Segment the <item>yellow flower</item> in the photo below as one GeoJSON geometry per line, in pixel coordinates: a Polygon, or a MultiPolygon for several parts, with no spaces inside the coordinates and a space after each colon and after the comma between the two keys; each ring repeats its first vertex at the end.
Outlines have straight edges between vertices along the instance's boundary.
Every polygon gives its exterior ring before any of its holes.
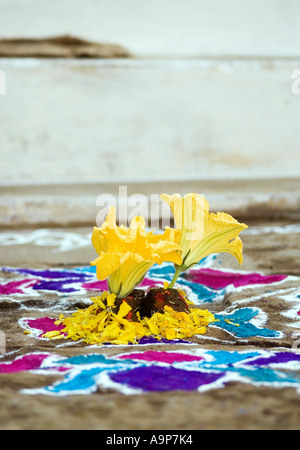
{"type": "Polygon", "coordinates": [[[92,264],[97,266],[97,276],[99,280],[108,279],[108,283],[109,291],[120,298],[125,297],[142,281],[147,272],[155,263],[160,264],[167,261],[180,265],[182,261],[181,254],[181,248],[179,244],[180,234],[180,230],[175,230],[170,228],[166,229],[164,233],[160,235],[145,231],[145,222],[144,218],[139,216],[132,219],[130,227],[120,226],[116,226],[116,216],[115,209],[111,207],[107,217],[101,228],[94,227],[92,238],[93,245],[99,256],[92,264]]]}
{"type": "Polygon", "coordinates": [[[189,193],[182,198],[178,193],[171,196],[162,193],[161,197],[170,207],[174,216],[176,228],[181,230],[181,236],[180,243],[182,250],[182,264],[175,264],[176,271],[170,287],[173,287],[180,273],[191,267],[210,254],[227,252],[235,256],[239,263],[242,264],[243,258],[242,254],[243,246],[238,234],[248,226],[239,222],[228,214],[220,212],[216,214],[209,212],[209,205],[206,199],[202,196],[194,193],[189,193]]]}

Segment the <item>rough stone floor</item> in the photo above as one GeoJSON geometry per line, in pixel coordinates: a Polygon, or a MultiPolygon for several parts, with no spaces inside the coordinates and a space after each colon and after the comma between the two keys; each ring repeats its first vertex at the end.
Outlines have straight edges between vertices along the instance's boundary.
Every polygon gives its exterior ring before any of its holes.
{"type": "MultiPolygon", "coordinates": [[[[110,430],[299,429],[300,417],[300,315],[300,225],[285,223],[251,224],[241,236],[244,243],[244,264],[239,268],[233,257],[226,255],[208,258],[178,282],[196,304],[213,312],[218,320],[209,328],[207,333],[184,342],[145,341],[139,345],[121,346],[87,347],[82,342],[50,341],[40,337],[61,313],[69,314],[77,308],[88,305],[91,297],[101,288],[88,264],[95,256],[90,241],[91,229],[50,229],[0,232],[0,314],[1,319],[0,350],[0,429],[103,429],[110,430]]],[[[172,266],[154,266],[143,286],[159,284],[171,276],[172,266]]]]}

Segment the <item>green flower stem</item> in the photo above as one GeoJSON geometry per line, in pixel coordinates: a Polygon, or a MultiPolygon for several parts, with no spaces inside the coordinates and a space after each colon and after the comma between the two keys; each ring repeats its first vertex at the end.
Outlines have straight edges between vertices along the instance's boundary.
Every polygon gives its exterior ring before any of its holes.
{"type": "Polygon", "coordinates": [[[181,265],[180,267],[177,267],[173,278],[169,286],[167,287],[171,289],[174,287],[174,286],[178,278],[182,271],[181,265]]]}

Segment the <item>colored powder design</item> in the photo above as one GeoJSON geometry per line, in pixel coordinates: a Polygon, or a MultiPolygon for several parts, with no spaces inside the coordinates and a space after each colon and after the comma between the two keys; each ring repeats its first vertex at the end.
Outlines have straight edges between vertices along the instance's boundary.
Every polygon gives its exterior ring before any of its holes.
{"type": "Polygon", "coordinates": [[[82,370],[74,375],[68,375],[63,382],[54,384],[55,385],[46,387],[44,393],[50,395],[65,395],[85,393],[90,393],[95,392],[97,388],[96,379],[95,377],[101,373],[105,369],[98,368],[97,367],[84,370],[82,370]]]}
{"type": "MultiPolygon", "coordinates": [[[[159,344],[174,344],[178,343],[185,344],[190,344],[190,342],[186,340],[182,339],[179,339],[169,340],[165,338],[160,338],[162,339],[158,340],[156,338],[149,336],[145,336],[139,340],[139,345],[159,344]]],[[[130,343],[129,345],[135,345],[130,343]]]]}
{"type": "MultiPolygon", "coordinates": [[[[98,281],[95,267],[84,266],[71,269],[30,269],[1,267],[2,271],[27,276],[26,280],[18,280],[8,283],[0,283],[0,295],[24,294],[28,293],[28,289],[33,289],[33,291],[44,291],[55,292],[65,294],[76,294],[80,292],[87,292],[92,291],[97,292],[107,290],[107,281],[98,281]],[[23,291],[26,287],[27,292],[23,291]],[[32,279],[28,278],[32,275],[32,279]]],[[[287,278],[287,275],[264,275],[257,273],[243,273],[231,271],[227,272],[208,268],[208,265],[212,263],[215,258],[205,258],[200,264],[200,268],[196,270],[191,270],[178,278],[178,285],[193,294],[193,300],[196,304],[203,303],[210,303],[216,300],[224,298],[227,286],[243,287],[258,284],[267,284],[279,282],[287,278]]],[[[161,265],[155,265],[149,270],[148,275],[142,282],[140,286],[143,288],[162,286],[165,281],[170,282],[174,274],[174,267],[171,263],[166,263],[161,265]]]]}
{"type": "Polygon", "coordinates": [[[5,363],[0,363],[0,373],[12,373],[32,370],[39,369],[42,363],[49,355],[47,354],[29,354],[18,358],[11,362],[5,363]]]}
{"type": "Polygon", "coordinates": [[[66,293],[75,293],[81,290],[82,284],[86,282],[94,279],[95,275],[89,272],[81,272],[76,270],[54,269],[41,270],[37,269],[8,268],[7,268],[2,266],[2,271],[12,273],[34,277],[31,287],[36,291],[48,291],[66,293]]]}
{"type": "Polygon", "coordinates": [[[269,356],[271,357],[267,357],[256,359],[256,360],[249,363],[250,365],[267,366],[273,364],[286,364],[290,362],[300,362],[300,354],[290,353],[278,353],[276,354],[269,356]]]}
{"type": "Polygon", "coordinates": [[[297,372],[300,366],[300,360],[297,358],[298,365],[292,375],[290,371],[277,370],[269,367],[261,367],[267,366],[266,361],[269,360],[270,364],[279,364],[284,361],[291,360],[295,361],[294,355],[283,353],[267,353],[268,357],[260,357],[267,352],[239,352],[217,351],[202,352],[204,357],[202,361],[198,361],[184,362],[180,364],[174,364],[170,367],[158,367],[156,366],[136,368],[130,371],[126,371],[110,374],[112,380],[118,383],[147,392],[179,389],[182,390],[201,390],[201,387],[206,386],[213,388],[224,386],[229,382],[233,380],[256,385],[267,384],[274,387],[285,386],[296,386],[300,392],[300,378],[297,372]],[[185,374],[185,369],[188,369],[185,374]]]}
{"type": "Polygon", "coordinates": [[[85,280],[87,278],[92,277],[92,274],[84,273],[80,273],[79,271],[61,270],[50,270],[52,269],[45,270],[33,269],[11,268],[2,268],[2,271],[16,273],[21,274],[30,275],[44,279],[57,279],[55,280],[64,279],[71,279],[75,281],[85,280]]]}
{"type": "MultiPolygon", "coordinates": [[[[80,355],[63,359],[60,362],[60,364],[65,364],[73,366],[92,365],[90,364],[103,365],[105,366],[110,365],[116,365],[117,363],[116,359],[112,359],[108,358],[101,354],[90,354],[86,355],[80,355]]],[[[124,361],[123,364],[131,364],[131,362],[124,361]]]]}
{"type": "Polygon", "coordinates": [[[60,331],[66,327],[63,325],[55,325],[55,321],[58,319],[48,318],[50,317],[43,317],[45,318],[33,319],[29,319],[25,320],[26,325],[32,329],[35,329],[41,331],[41,334],[38,336],[40,337],[47,332],[52,331],[60,331]]]}
{"type": "Polygon", "coordinates": [[[102,355],[82,355],[77,357],[65,358],[59,362],[65,366],[71,366],[71,368],[63,380],[39,390],[35,393],[51,395],[88,394],[97,391],[98,380],[99,376],[104,373],[114,372],[135,367],[135,363],[131,361],[119,361],[115,359],[106,358],[102,355]]]}
{"type": "Polygon", "coordinates": [[[73,280],[63,281],[52,280],[50,281],[46,280],[42,280],[37,283],[33,288],[34,290],[43,291],[56,291],[64,293],[69,293],[78,292],[79,290],[74,287],[69,285],[72,284],[77,281],[73,280]]]}
{"type": "Polygon", "coordinates": [[[202,367],[208,369],[214,369],[221,368],[227,365],[227,368],[232,367],[238,366],[239,363],[243,363],[246,362],[247,366],[250,361],[261,356],[261,353],[258,351],[247,352],[247,351],[243,352],[233,351],[215,350],[211,350],[211,351],[204,353],[204,360],[201,364],[202,367]]]}
{"type": "Polygon", "coordinates": [[[300,394],[300,355],[294,352],[280,352],[264,350],[247,351],[206,350],[197,348],[192,351],[180,352],[170,352],[152,351],[121,354],[108,358],[98,353],[86,355],[79,355],[69,358],[46,354],[30,354],[17,358],[13,361],[0,364],[0,373],[20,372],[26,370],[45,370],[54,369],[61,373],[62,380],[40,389],[30,389],[22,392],[33,394],[56,395],[89,394],[96,391],[99,385],[105,388],[113,388],[126,394],[135,394],[143,392],[154,392],[180,390],[201,392],[208,389],[222,388],[232,381],[250,384],[255,386],[266,385],[274,387],[295,387],[300,394]],[[291,361],[294,366],[287,366],[291,361]]]}
{"type": "Polygon", "coordinates": [[[82,266],[74,268],[73,267],[73,271],[81,273],[88,274],[88,273],[94,276],[96,276],[97,268],[96,266],[82,266]]]}
{"type": "Polygon", "coordinates": [[[211,373],[196,371],[187,371],[171,367],[162,367],[152,366],[150,367],[139,367],[131,370],[111,374],[110,377],[114,382],[122,384],[149,392],[154,391],[158,392],[163,391],[183,390],[188,391],[196,390],[201,386],[213,383],[221,378],[224,373],[211,373]]]}
{"type": "MultiPolygon", "coordinates": [[[[180,276],[177,281],[177,284],[182,288],[186,287],[190,289],[197,298],[199,302],[204,303],[211,303],[216,299],[224,296],[226,290],[222,289],[217,290],[211,289],[192,280],[188,280],[182,276],[180,276]]],[[[161,285],[164,281],[171,282],[174,275],[175,270],[173,265],[167,263],[160,266],[155,265],[150,269],[149,274],[149,278],[146,278],[143,285],[146,287],[154,287],[158,285],[161,285]]],[[[212,262],[214,258],[205,258],[200,264],[206,265],[208,260],[212,262]]]]}
{"type": "Polygon", "coordinates": [[[108,290],[107,281],[105,280],[101,281],[96,281],[84,283],[80,286],[88,291],[95,291],[99,290],[100,291],[104,291],[108,290]]]}
{"type": "MultiPolygon", "coordinates": [[[[73,294],[91,291],[99,292],[107,289],[106,281],[97,280],[95,267],[84,266],[71,269],[32,269],[2,268],[3,271],[16,273],[20,275],[25,275],[26,279],[0,284],[0,294],[6,295],[15,294],[29,294],[31,288],[33,292],[44,291],[73,294]],[[35,277],[28,280],[28,276],[35,277]]],[[[188,294],[192,294],[192,299],[196,304],[208,302],[224,298],[227,286],[232,285],[237,287],[260,283],[271,283],[280,281],[286,278],[285,274],[272,276],[253,273],[226,272],[218,270],[213,270],[207,267],[213,259],[204,259],[203,268],[200,264],[200,269],[192,270],[179,278],[179,286],[186,289],[188,294]]],[[[216,314],[217,321],[212,325],[223,329],[239,338],[259,337],[270,338],[278,338],[281,334],[277,331],[256,326],[253,320],[259,312],[254,308],[241,308],[231,314],[216,314]]],[[[155,264],[150,270],[148,276],[144,279],[142,287],[150,287],[160,285],[165,281],[170,281],[174,273],[174,268],[172,264],[167,263],[160,266],[155,264]]],[[[48,317],[27,323],[31,328],[40,330],[40,336],[48,331],[63,329],[54,325],[54,320],[48,317]]],[[[140,345],[158,343],[156,339],[148,336],[139,341],[140,345]]],[[[159,342],[170,344],[178,342],[189,343],[189,341],[169,341],[165,339],[159,342]]]]}
{"type": "Polygon", "coordinates": [[[24,279],[26,280],[22,280],[5,283],[0,284],[0,295],[24,294],[25,294],[24,289],[27,288],[25,289],[32,287],[36,282],[36,280],[24,279]]]}
{"type": "Polygon", "coordinates": [[[188,281],[182,277],[179,277],[178,282],[178,283],[182,288],[186,287],[190,288],[194,295],[195,294],[196,294],[198,301],[202,303],[211,303],[219,298],[223,298],[225,294],[225,289],[215,290],[209,288],[203,285],[194,282],[188,281]]]}
{"type": "Polygon", "coordinates": [[[269,284],[282,281],[288,277],[285,275],[264,275],[257,273],[239,273],[227,272],[206,268],[204,269],[194,270],[184,275],[185,278],[199,284],[207,286],[213,289],[222,289],[232,284],[234,287],[238,287],[250,285],[265,284],[269,284]]]}
{"type": "Polygon", "coordinates": [[[172,364],[175,362],[196,361],[204,360],[203,358],[189,354],[179,353],[166,352],[162,351],[161,352],[155,351],[146,351],[142,353],[136,352],[138,353],[132,353],[128,355],[124,355],[119,358],[123,359],[127,359],[147,361],[151,361],[162,362],[172,364]]]}
{"type": "Polygon", "coordinates": [[[255,318],[259,312],[256,308],[246,307],[248,308],[240,308],[231,314],[214,314],[217,321],[213,323],[213,326],[224,329],[236,336],[242,338],[258,337],[269,338],[277,338],[281,336],[281,333],[275,330],[271,330],[267,328],[260,328],[251,323],[251,320],[255,318]]]}

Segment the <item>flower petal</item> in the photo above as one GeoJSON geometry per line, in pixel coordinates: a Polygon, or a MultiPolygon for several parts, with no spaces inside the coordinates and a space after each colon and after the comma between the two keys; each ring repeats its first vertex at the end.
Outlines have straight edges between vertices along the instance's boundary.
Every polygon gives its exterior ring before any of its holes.
{"type": "Polygon", "coordinates": [[[220,212],[216,214],[209,212],[209,204],[203,196],[193,193],[189,193],[182,198],[179,194],[172,195],[162,194],[161,198],[169,205],[173,212],[176,225],[181,231],[181,238],[180,243],[182,250],[183,263],[177,264],[176,273],[171,285],[176,281],[176,277],[183,271],[196,264],[202,259],[210,254],[227,252],[235,256],[239,263],[243,261],[242,254],[243,246],[238,234],[248,226],[241,223],[228,214],[220,212]]]}
{"type": "Polygon", "coordinates": [[[119,268],[121,264],[124,259],[124,255],[121,253],[115,253],[109,252],[107,253],[102,253],[95,261],[91,262],[92,265],[96,265],[97,267],[97,276],[99,280],[104,280],[119,268]]]}
{"type": "Polygon", "coordinates": [[[202,259],[210,254],[227,252],[235,256],[240,264],[242,263],[242,251],[243,247],[240,238],[238,240],[238,234],[247,227],[245,224],[240,223],[228,214],[222,213],[215,214],[211,213],[207,215],[207,218],[205,224],[205,233],[204,237],[195,247],[191,249],[184,262],[185,266],[189,267],[193,264],[197,263],[202,259]]]}
{"type": "Polygon", "coordinates": [[[155,235],[151,232],[145,232],[145,219],[140,216],[132,218],[129,229],[123,226],[116,226],[116,216],[114,208],[110,208],[109,214],[101,228],[94,227],[92,241],[95,249],[100,256],[90,264],[97,266],[97,277],[101,280],[108,278],[108,283],[110,291],[118,296],[122,297],[128,295],[143,279],[146,273],[152,265],[156,263],[160,264],[165,261],[170,261],[177,264],[181,262],[180,252],[181,248],[179,244],[180,234],[180,230],[173,230],[170,228],[160,235],[155,235]]]}

